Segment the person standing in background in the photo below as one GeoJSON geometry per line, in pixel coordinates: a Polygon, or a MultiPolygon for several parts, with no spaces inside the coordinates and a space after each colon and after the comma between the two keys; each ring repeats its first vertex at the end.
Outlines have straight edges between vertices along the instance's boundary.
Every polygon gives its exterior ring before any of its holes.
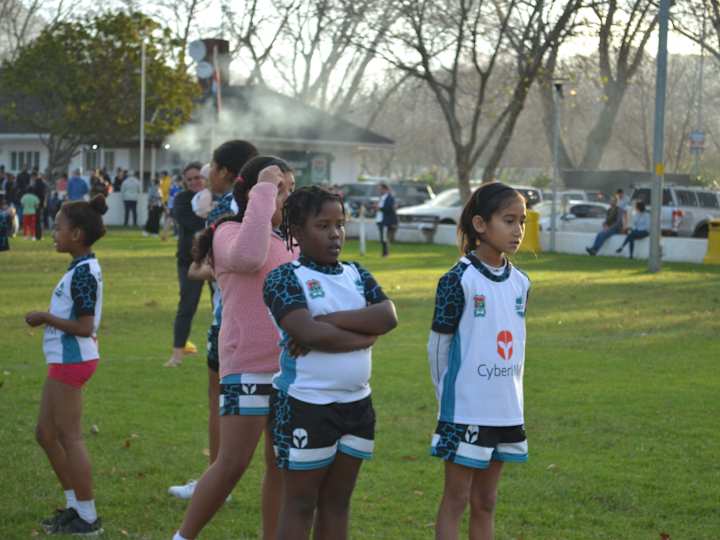
{"type": "Polygon", "coordinates": [[[394,230],[397,226],[398,221],[395,209],[395,200],[388,185],[381,182],[380,187],[381,196],[378,205],[376,216],[376,221],[379,231],[379,237],[382,247],[382,256],[385,257],[389,256],[389,250],[388,245],[392,235],[394,234],[394,230]]]}
{"type": "Polygon", "coordinates": [[[166,205],[166,211],[161,238],[163,241],[167,240],[168,232],[171,228],[175,237],[178,233],[173,212],[175,198],[182,190],[182,177],[178,175],[174,179],[169,189],[166,205]]]}
{"type": "Polygon", "coordinates": [[[176,195],[173,202],[173,212],[178,230],[177,252],[176,252],[179,289],[179,300],[174,323],[173,351],[167,363],[172,366],[181,364],[191,329],[192,322],[200,299],[204,281],[193,280],[188,277],[188,272],[192,263],[192,245],[195,234],[205,228],[205,219],[194,213],[191,202],[194,196],[205,187],[206,179],[201,173],[202,164],[198,162],[192,162],[187,164],[183,172],[183,177],[186,189],[176,195]]]}
{"type": "Polygon", "coordinates": [[[87,182],[82,178],[80,169],[76,169],[68,181],[67,188],[67,199],[70,201],[74,201],[83,200],[88,193],[89,189],[87,182]]]}
{"type": "Polygon", "coordinates": [[[113,181],[113,191],[120,192],[122,184],[125,178],[124,172],[122,168],[118,167],[116,170],[116,174],[113,181]]]}
{"type": "Polygon", "coordinates": [[[20,226],[24,224],[23,217],[23,208],[21,200],[29,187],[29,174],[27,170],[27,166],[23,166],[21,172],[15,177],[15,198],[14,202],[16,209],[17,216],[20,226]]]}
{"type": "MultiPolygon", "coordinates": [[[[58,196],[60,200],[64,200],[67,196],[68,184],[68,177],[66,173],[62,173],[56,182],[56,189],[58,196]]],[[[53,215],[50,217],[54,220],[55,216],[53,215]]]]}
{"type": "Polygon", "coordinates": [[[23,226],[23,234],[25,238],[35,240],[36,215],[40,202],[39,198],[35,195],[31,189],[28,189],[21,199],[21,203],[23,210],[23,218],[22,222],[23,226]]]}
{"type": "Polygon", "coordinates": [[[38,198],[40,203],[36,213],[36,219],[35,236],[36,240],[41,240],[42,238],[43,227],[48,228],[49,226],[47,212],[48,189],[48,185],[40,174],[33,170],[33,179],[31,183],[31,188],[38,198]]]}
{"type": "Polygon", "coordinates": [[[159,233],[160,219],[163,212],[163,206],[162,197],[159,186],[159,179],[154,179],[148,193],[148,216],[143,236],[150,236],[157,237],[159,233]]]}
{"type": "Polygon", "coordinates": [[[137,227],[137,204],[141,191],[141,185],[139,180],[135,174],[125,179],[122,184],[121,190],[124,206],[124,227],[128,226],[130,212],[133,216],[133,227],[137,227]]]}

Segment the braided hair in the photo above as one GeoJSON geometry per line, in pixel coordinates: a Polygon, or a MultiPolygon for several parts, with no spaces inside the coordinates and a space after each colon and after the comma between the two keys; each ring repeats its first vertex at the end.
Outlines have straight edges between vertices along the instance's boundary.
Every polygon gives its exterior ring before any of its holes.
{"type": "Polygon", "coordinates": [[[248,161],[241,169],[233,187],[233,197],[239,209],[237,214],[229,214],[222,217],[202,231],[196,234],[192,250],[192,257],[195,262],[200,263],[207,257],[212,258],[212,244],[216,228],[227,221],[242,222],[247,205],[250,190],[256,185],[261,171],[267,167],[274,165],[279,167],[283,173],[291,171],[290,166],[282,159],[272,156],[256,156],[248,161]]]}
{"type": "Polygon", "coordinates": [[[336,202],[340,204],[344,217],[345,211],[340,195],[331,191],[324,187],[312,185],[299,188],[289,195],[284,205],[282,222],[280,226],[280,231],[285,240],[289,250],[293,250],[293,246],[296,245],[292,233],[293,227],[302,228],[310,215],[317,216],[320,212],[324,203],[329,202],[336,202]]]}

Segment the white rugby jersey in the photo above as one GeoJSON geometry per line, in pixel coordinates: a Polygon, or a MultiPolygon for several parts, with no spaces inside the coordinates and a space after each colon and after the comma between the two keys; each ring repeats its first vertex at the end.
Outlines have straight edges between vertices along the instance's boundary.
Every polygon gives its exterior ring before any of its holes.
{"type": "Polygon", "coordinates": [[[487,426],[511,426],[523,424],[523,376],[526,338],[525,317],[530,286],[530,278],[507,262],[501,274],[494,274],[471,252],[463,258],[439,280],[432,326],[433,333],[452,335],[446,360],[430,351],[431,369],[439,401],[439,420],[454,423],[487,426]]]}
{"type": "MultiPolygon", "coordinates": [[[[357,263],[338,263],[332,266],[321,266],[301,255],[298,260],[280,266],[269,273],[265,280],[264,291],[265,302],[277,324],[286,314],[295,309],[307,309],[313,317],[340,311],[360,309],[388,299],[371,274],[357,263]]],[[[309,403],[322,404],[337,402],[354,402],[370,395],[371,348],[343,353],[330,353],[313,350],[301,357],[292,357],[287,348],[288,336],[278,325],[281,337],[280,371],[273,379],[273,386],[295,398],[309,403]]]]}
{"type": "Polygon", "coordinates": [[[45,326],[43,348],[47,363],[55,363],[70,364],[99,359],[96,333],[100,324],[102,307],[103,287],[101,268],[94,254],[74,259],[54,290],[51,300],[49,312],[56,317],[69,320],[77,320],[80,316],[93,315],[94,319],[92,337],[81,337],[65,333],[50,325],[45,326]]]}

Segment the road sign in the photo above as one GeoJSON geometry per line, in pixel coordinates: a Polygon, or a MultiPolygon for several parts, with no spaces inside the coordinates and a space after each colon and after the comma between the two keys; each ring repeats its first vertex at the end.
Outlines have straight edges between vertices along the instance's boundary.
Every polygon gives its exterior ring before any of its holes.
{"type": "Polygon", "coordinates": [[[694,153],[702,153],[704,149],[705,135],[703,131],[697,130],[693,130],[689,135],[688,139],[690,151],[694,153]]]}

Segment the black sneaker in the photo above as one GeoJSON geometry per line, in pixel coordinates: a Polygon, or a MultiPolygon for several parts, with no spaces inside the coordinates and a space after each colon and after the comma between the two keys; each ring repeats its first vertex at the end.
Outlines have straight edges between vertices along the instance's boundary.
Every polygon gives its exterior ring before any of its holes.
{"type": "Polygon", "coordinates": [[[56,528],[48,534],[66,534],[78,536],[96,536],[101,534],[104,532],[101,525],[101,519],[98,517],[93,523],[89,523],[84,520],[75,512],[74,519],[56,527],[56,528]]]}
{"type": "Polygon", "coordinates": [[[77,512],[72,508],[65,508],[63,509],[57,509],[54,514],[54,515],[41,521],[41,525],[46,532],[50,532],[59,526],[73,520],[77,516],[77,512]]]}

